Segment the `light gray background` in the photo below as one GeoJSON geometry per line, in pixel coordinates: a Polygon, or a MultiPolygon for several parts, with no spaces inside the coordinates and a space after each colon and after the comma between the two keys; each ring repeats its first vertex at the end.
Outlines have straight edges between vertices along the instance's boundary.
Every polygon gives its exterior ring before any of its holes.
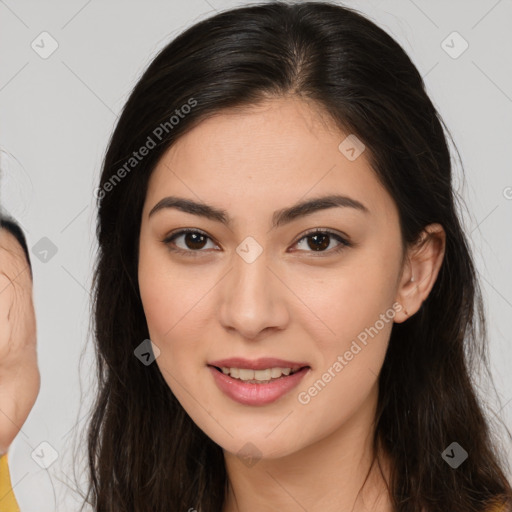
{"type": "MultiPolygon", "coordinates": [[[[23,511],[78,510],[78,505],[67,485],[74,487],[72,469],[74,443],[78,445],[87,409],[87,391],[94,378],[89,335],[89,297],[92,263],[96,249],[94,234],[95,214],[93,191],[97,183],[103,154],[117,115],[140,74],[160,48],[186,27],[218,10],[249,3],[224,0],[153,1],[149,2],[81,0],[52,2],[0,0],[0,139],[3,173],[1,201],[6,210],[15,216],[24,227],[30,247],[46,236],[57,246],[57,254],[44,264],[32,253],[35,281],[35,304],[38,317],[38,346],[42,385],[35,407],[10,450],[13,486],[23,511]],[[47,470],[40,468],[30,455],[43,442],[49,443],[59,457],[47,470]],[[33,41],[42,46],[39,35],[45,30],[58,42],[58,49],[45,60],[30,47],[33,41]],[[88,344],[80,365],[80,356],[88,344]]],[[[468,206],[464,219],[477,262],[487,306],[491,349],[491,367],[502,403],[491,400],[490,404],[512,429],[511,323],[512,313],[512,177],[510,153],[512,138],[512,0],[503,0],[419,0],[347,1],[344,3],[367,14],[401,43],[425,78],[430,95],[453,134],[465,167],[466,177],[464,185],[458,170],[456,183],[468,206]],[[445,39],[456,30],[470,46],[456,59],[444,51],[458,52],[464,42],[456,36],[445,39]]],[[[51,449],[46,444],[37,452],[42,459],[51,457],[51,449]]]]}

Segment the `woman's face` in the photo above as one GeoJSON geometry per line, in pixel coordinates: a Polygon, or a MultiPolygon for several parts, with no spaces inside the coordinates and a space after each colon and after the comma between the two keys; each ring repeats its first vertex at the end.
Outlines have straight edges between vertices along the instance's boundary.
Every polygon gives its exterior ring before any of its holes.
{"type": "Polygon", "coordinates": [[[155,361],[167,383],[190,417],[206,434],[228,452],[271,459],[290,454],[363,421],[372,422],[377,396],[377,378],[384,359],[393,321],[403,321],[402,305],[397,304],[402,251],[398,214],[395,203],[376,178],[360,146],[338,130],[309,105],[296,99],[275,99],[238,113],[230,112],[208,119],[180,138],[163,157],[151,176],[144,207],[140,234],[139,285],[151,339],[161,352],[155,361]],[[250,361],[227,361],[226,367],[249,369],[262,358],[274,358],[284,361],[261,361],[260,372],[220,372],[211,365],[234,357],[250,361]],[[285,213],[296,205],[332,195],[344,196],[337,206],[307,207],[285,213]],[[202,205],[190,211],[159,202],[170,196],[202,205]],[[305,367],[295,375],[283,376],[277,368],[296,367],[305,367]],[[239,378],[268,380],[276,376],[269,384],[245,382],[239,378]]]}

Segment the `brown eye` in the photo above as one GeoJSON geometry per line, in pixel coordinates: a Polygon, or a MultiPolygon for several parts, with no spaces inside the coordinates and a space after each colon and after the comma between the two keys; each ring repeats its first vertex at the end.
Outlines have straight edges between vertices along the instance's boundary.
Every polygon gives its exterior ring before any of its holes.
{"type": "Polygon", "coordinates": [[[350,243],[338,234],[328,230],[315,229],[311,232],[307,233],[295,244],[299,245],[306,239],[306,247],[305,252],[328,253],[337,252],[351,245],[350,243]],[[333,239],[339,243],[330,249],[329,249],[333,239]]]}
{"type": "Polygon", "coordinates": [[[316,251],[322,251],[328,248],[330,241],[330,235],[326,234],[314,234],[316,235],[311,235],[306,238],[310,241],[308,243],[308,247],[316,251]]]}
{"type": "Polygon", "coordinates": [[[186,230],[182,230],[166,238],[163,242],[164,244],[168,245],[170,250],[180,253],[194,256],[200,252],[206,252],[202,250],[207,244],[208,240],[212,240],[204,233],[197,230],[188,229],[186,230]],[[179,244],[175,242],[179,240],[179,244]]]}
{"type": "Polygon", "coordinates": [[[202,249],[204,246],[206,241],[206,237],[199,233],[187,233],[183,235],[185,244],[189,249],[202,249]]]}

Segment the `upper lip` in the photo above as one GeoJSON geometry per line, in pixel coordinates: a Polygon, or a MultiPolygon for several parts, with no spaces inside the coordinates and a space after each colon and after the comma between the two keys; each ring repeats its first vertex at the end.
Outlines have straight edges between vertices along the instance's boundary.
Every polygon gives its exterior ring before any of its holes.
{"type": "Polygon", "coordinates": [[[209,362],[208,365],[218,367],[237,368],[259,370],[278,367],[283,368],[289,368],[292,370],[297,370],[303,367],[310,366],[306,363],[302,362],[295,362],[287,361],[282,359],[266,357],[260,358],[255,360],[251,360],[239,357],[231,358],[213,361],[209,362]]]}

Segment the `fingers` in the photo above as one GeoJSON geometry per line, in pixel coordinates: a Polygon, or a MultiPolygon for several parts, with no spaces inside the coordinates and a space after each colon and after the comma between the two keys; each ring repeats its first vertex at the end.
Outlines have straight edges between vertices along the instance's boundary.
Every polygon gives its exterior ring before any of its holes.
{"type": "Polygon", "coordinates": [[[4,358],[14,356],[16,352],[29,345],[35,344],[35,315],[32,297],[32,279],[24,251],[15,237],[4,229],[0,229],[0,359],[0,368],[15,362],[9,358],[6,362],[4,358]]]}
{"type": "Polygon", "coordinates": [[[32,293],[32,276],[24,247],[19,242],[17,237],[4,228],[0,228],[0,451],[5,451],[25,421],[39,391],[40,377],[37,365],[36,336],[36,324],[32,293]]]}

